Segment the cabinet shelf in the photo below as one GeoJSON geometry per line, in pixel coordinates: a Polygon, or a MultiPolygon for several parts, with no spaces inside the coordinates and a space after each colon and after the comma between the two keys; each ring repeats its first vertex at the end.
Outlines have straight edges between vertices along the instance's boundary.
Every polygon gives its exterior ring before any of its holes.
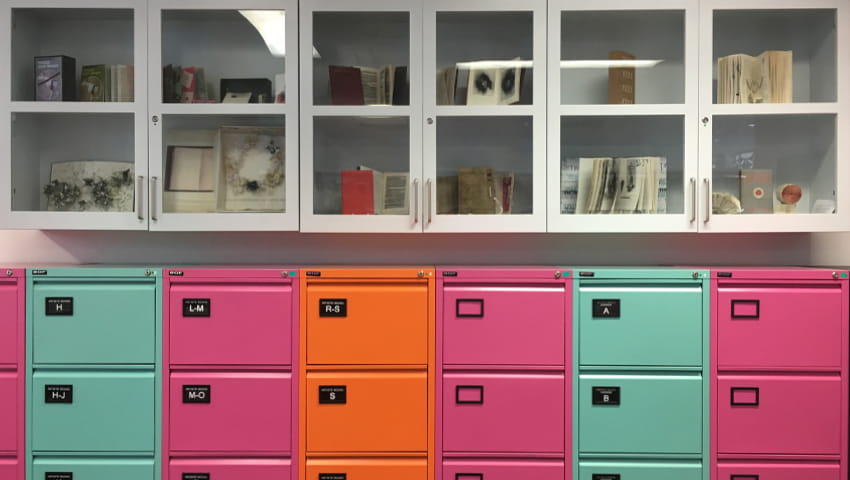
{"type": "Polygon", "coordinates": [[[710,107],[711,113],[715,115],[784,115],[807,114],[838,114],[840,110],[838,103],[763,103],[761,104],[716,104],[710,107]]]}
{"type": "Polygon", "coordinates": [[[156,105],[156,112],[151,113],[170,114],[179,115],[183,114],[188,115],[285,115],[290,113],[294,113],[296,107],[286,104],[161,104],[156,105]]]}
{"type": "Polygon", "coordinates": [[[687,112],[687,106],[682,104],[633,104],[631,105],[562,105],[558,107],[559,115],[563,117],[574,116],[628,116],[685,115],[687,112]]]}
{"type": "Polygon", "coordinates": [[[500,106],[439,106],[435,109],[437,117],[458,117],[481,116],[533,116],[535,113],[535,107],[530,105],[504,105],[500,106]]]}
{"type": "Polygon", "coordinates": [[[322,106],[304,107],[315,116],[319,116],[364,117],[401,117],[410,116],[414,110],[409,106],[392,106],[377,105],[373,106],[322,106]]]}
{"type": "Polygon", "coordinates": [[[144,111],[144,105],[137,103],[115,102],[32,102],[16,101],[10,103],[10,111],[17,113],[128,113],[135,113],[140,111],[144,111]]]}

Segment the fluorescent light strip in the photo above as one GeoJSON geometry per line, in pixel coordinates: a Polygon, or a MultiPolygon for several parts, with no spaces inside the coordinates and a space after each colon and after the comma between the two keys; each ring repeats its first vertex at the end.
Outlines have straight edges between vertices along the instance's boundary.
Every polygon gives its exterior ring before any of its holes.
{"type": "MultiPolygon", "coordinates": [[[[663,62],[663,60],[564,60],[560,62],[561,69],[596,69],[619,68],[651,68],[663,62]]],[[[534,65],[532,60],[486,60],[480,61],[460,62],[456,63],[457,68],[462,69],[473,69],[524,68],[530,68],[534,65]]]]}

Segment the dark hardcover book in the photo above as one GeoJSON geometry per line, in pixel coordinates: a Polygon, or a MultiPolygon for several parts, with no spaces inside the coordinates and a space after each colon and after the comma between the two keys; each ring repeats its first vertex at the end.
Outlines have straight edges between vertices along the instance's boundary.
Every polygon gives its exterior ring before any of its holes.
{"type": "Polygon", "coordinates": [[[399,66],[395,68],[393,86],[393,92],[392,105],[409,105],[409,85],[407,76],[408,70],[406,66],[399,66]]]}
{"type": "Polygon", "coordinates": [[[329,76],[332,101],[333,105],[364,105],[365,103],[362,86],[360,69],[355,67],[339,66],[330,65],[329,68],[329,76]]]}
{"type": "Polygon", "coordinates": [[[62,55],[57,56],[46,56],[34,57],[35,89],[35,101],[77,101],[76,72],[76,62],[74,58],[62,55]]]}

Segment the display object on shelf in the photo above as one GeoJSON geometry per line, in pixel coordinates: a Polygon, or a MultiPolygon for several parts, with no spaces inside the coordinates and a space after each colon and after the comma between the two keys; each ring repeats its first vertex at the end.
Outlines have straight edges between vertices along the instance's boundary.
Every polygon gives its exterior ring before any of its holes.
{"type": "Polygon", "coordinates": [[[772,178],[773,174],[772,170],[766,169],[741,169],[739,172],[739,181],[741,205],[743,213],[769,214],[773,212],[773,197],[771,194],[774,190],[772,178]]]}
{"type": "Polygon", "coordinates": [[[356,170],[341,171],[342,214],[371,214],[404,215],[409,212],[408,174],[403,172],[381,172],[363,165],[359,165],[356,170]]]}
{"type": "Polygon", "coordinates": [[[386,65],[378,68],[363,66],[344,66],[330,65],[329,70],[331,96],[334,105],[409,105],[409,88],[407,78],[407,66],[386,65]]]}
{"type": "MultiPolygon", "coordinates": [[[[609,67],[608,88],[608,104],[634,104],[636,92],[635,89],[635,67],[609,67]]],[[[608,55],[609,60],[635,60],[636,56],[624,51],[610,51],[608,55]]]]}
{"type": "MultiPolygon", "coordinates": [[[[457,213],[462,214],[510,214],[512,206],[515,176],[513,172],[497,172],[491,167],[465,167],[458,169],[457,184],[458,188],[457,195],[457,213]]],[[[450,210],[453,206],[445,206],[450,210]]]]}
{"type": "Polygon", "coordinates": [[[205,68],[193,66],[189,67],[174,66],[170,64],[163,67],[163,83],[162,87],[163,95],[162,103],[217,103],[211,86],[206,82],[205,68]]]}
{"type": "Polygon", "coordinates": [[[218,206],[224,211],[285,211],[285,137],[283,128],[267,127],[243,127],[235,126],[220,128],[220,150],[222,166],[221,193],[218,206]]]}
{"type": "Polygon", "coordinates": [[[68,161],[51,164],[50,182],[43,186],[43,192],[47,199],[47,211],[67,211],[124,212],[133,210],[134,190],[133,186],[134,172],[134,165],[128,162],[108,161],[68,161]]]}
{"type": "Polygon", "coordinates": [[[60,55],[56,56],[44,56],[34,57],[35,83],[35,101],[76,101],[76,85],[75,81],[76,69],[76,60],[70,56],[60,55]]]}
{"type": "Polygon", "coordinates": [[[79,100],[91,102],[134,102],[134,64],[102,65],[88,65],[82,67],[79,100]]]}
{"type": "Polygon", "coordinates": [[[774,213],[795,213],[797,204],[801,199],[803,195],[802,189],[799,185],[793,184],[783,184],[776,188],[775,194],[779,204],[774,207],[774,213]]]}
{"type": "Polygon", "coordinates": [[[520,102],[520,95],[522,68],[510,66],[506,67],[492,66],[488,64],[499,65],[505,63],[520,63],[520,59],[516,58],[508,62],[473,62],[469,69],[469,76],[467,82],[467,105],[510,105],[520,102]]]}
{"type": "Polygon", "coordinates": [[[166,133],[165,189],[163,193],[163,208],[164,212],[183,213],[211,213],[217,211],[217,189],[220,164],[217,148],[218,129],[169,129],[166,133]]]}
{"type": "Polygon", "coordinates": [[[712,192],[712,214],[740,214],[742,211],[740,200],[733,194],[726,192],[712,192]]]}
{"type": "Polygon", "coordinates": [[[273,103],[272,90],[272,84],[270,80],[263,78],[246,78],[242,79],[221,79],[220,83],[221,103],[273,103]],[[234,94],[237,97],[233,98],[234,94]]]}
{"type": "Polygon", "coordinates": [[[793,58],[792,51],[766,51],[755,57],[744,54],[737,54],[719,58],[717,66],[717,103],[723,104],[784,103],[791,103],[793,90],[792,70],[793,58]]]}
{"type": "Polygon", "coordinates": [[[566,158],[562,160],[561,173],[561,212],[567,214],[666,214],[667,178],[667,162],[665,157],[599,157],[597,158],[566,158]]]}

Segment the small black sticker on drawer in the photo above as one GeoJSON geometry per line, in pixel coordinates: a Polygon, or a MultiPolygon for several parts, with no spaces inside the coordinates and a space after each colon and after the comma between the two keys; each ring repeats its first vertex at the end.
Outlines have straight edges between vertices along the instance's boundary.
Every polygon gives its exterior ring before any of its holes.
{"type": "Polygon", "coordinates": [[[592,405],[620,405],[620,387],[609,387],[605,386],[597,387],[592,387],[592,405]]]}
{"type": "Polygon", "coordinates": [[[347,317],[347,299],[319,299],[319,317],[347,317]]]}
{"type": "Polygon", "coordinates": [[[621,475],[619,474],[593,474],[592,476],[592,480],[619,480],[621,479],[621,475]]]}
{"type": "Polygon", "coordinates": [[[69,404],[73,403],[73,385],[45,385],[45,403],[52,404],[69,404]]]}
{"type": "Polygon", "coordinates": [[[319,393],[319,404],[346,404],[347,398],[347,386],[331,385],[323,385],[318,387],[319,393]]]}
{"type": "Polygon", "coordinates": [[[182,473],[182,480],[211,480],[210,473],[182,473]]]}
{"type": "Polygon", "coordinates": [[[74,301],[72,297],[48,297],[45,299],[46,315],[49,316],[69,316],[73,315],[74,301]]]}
{"type": "Polygon", "coordinates": [[[183,300],[183,317],[211,317],[211,299],[188,298],[183,300]]]}
{"type": "Polygon", "coordinates": [[[592,312],[593,318],[620,318],[620,299],[594,299],[592,302],[592,312]]]}
{"type": "Polygon", "coordinates": [[[73,480],[73,472],[45,472],[44,480],[73,480]]]}
{"type": "Polygon", "coordinates": [[[183,404],[207,404],[211,403],[211,389],[210,385],[183,385],[183,404]]]}
{"type": "Polygon", "coordinates": [[[347,474],[343,473],[319,473],[318,480],[347,480],[347,474]]]}

